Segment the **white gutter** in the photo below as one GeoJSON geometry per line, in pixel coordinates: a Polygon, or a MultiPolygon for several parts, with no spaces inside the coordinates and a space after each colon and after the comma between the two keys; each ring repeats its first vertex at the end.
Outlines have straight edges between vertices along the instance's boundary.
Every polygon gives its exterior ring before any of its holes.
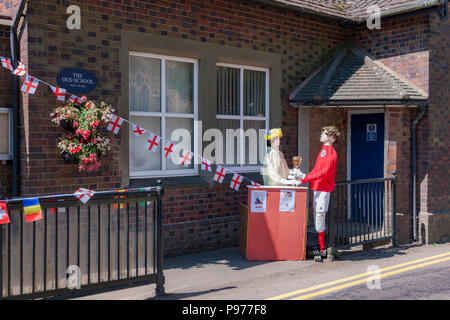
{"type": "MultiPolygon", "coordinates": [[[[404,6],[397,8],[392,9],[383,11],[381,13],[381,18],[395,15],[402,14],[427,8],[440,5],[445,1],[439,0],[428,0],[421,2],[404,6]]],[[[366,18],[362,18],[364,19],[359,19],[359,23],[367,21],[366,20],[366,18]]]]}
{"type": "Polygon", "coordinates": [[[9,26],[9,28],[12,24],[12,20],[6,19],[0,19],[0,25],[9,26]]]}

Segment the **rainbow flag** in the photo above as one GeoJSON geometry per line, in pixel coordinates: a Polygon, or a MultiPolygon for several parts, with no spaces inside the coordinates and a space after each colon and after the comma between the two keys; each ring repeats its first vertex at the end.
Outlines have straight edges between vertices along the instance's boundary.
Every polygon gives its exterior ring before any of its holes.
{"type": "Polygon", "coordinates": [[[38,198],[32,198],[28,199],[24,199],[23,202],[24,212],[25,216],[25,220],[26,222],[30,222],[42,219],[43,218],[42,211],[38,198]]]}

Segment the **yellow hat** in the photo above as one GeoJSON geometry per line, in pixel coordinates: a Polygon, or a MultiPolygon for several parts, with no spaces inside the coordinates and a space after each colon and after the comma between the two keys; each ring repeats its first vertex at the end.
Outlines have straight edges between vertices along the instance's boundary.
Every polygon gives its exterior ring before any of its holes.
{"type": "Polygon", "coordinates": [[[268,131],[268,134],[265,135],[265,139],[267,140],[271,140],[277,137],[281,138],[283,136],[281,128],[276,128],[268,131]]]}

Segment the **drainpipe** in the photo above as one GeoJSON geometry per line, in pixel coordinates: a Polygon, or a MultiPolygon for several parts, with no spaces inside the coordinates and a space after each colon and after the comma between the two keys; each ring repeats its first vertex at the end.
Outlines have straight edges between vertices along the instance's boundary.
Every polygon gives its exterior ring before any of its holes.
{"type": "MultiPolygon", "coordinates": [[[[14,198],[19,196],[19,141],[18,139],[19,135],[18,129],[19,123],[18,115],[19,113],[19,101],[18,80],[18,76],[12,74],[12,106],[13,110],[12,114],[13,128],[12,126],[13,166],[13,183],[12,194],[14,198]]],[[[23,15],[23,11],[27,0],[21,0],[21,1],[13,21],[10,31],[11,56],[13,68],[17,67],[20,56],[20,48],[17,36],[17,30],[20,20],[23,15]]]]}
{"type": "Polygon", "coordinates": [[[417,136],[416,128],[418,123],[423,116],[426,110],[426,106],[425,104],[421,106],[421,110],[417,117],[412,121],[411,131],[412,139],[411,156],[412,160],[412,164],[411,168],[412,172],[412,199],[413,221],[413,241],[417,241],[417,208],[416,191],[416,187],[417,173],[416,175],[417,167],[416,157],[417,141],[417,136]]]}

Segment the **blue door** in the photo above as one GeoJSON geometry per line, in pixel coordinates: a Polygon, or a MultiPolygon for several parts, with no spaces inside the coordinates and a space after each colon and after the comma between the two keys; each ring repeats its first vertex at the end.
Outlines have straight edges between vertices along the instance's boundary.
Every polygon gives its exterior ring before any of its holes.
{"type": "MultiPolygon", "coordinates": [[[[359,114],[351,116],[351,181],[357,180],[379,178],[384,177],[384,113],[376,114],[359,114]]],[[[363,222],[374,225],[382,225],[383,221],[384,183],[359,184],[351,185],[351,210],[352,220],[363,222]]]]}

